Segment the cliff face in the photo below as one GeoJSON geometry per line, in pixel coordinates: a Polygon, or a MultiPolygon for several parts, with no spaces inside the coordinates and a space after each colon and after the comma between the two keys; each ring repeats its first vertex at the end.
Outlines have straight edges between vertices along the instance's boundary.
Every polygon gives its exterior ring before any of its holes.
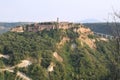
{"type": "Polygon", "coordinates": [[[24,32],[24,30],[23,26],[18,26],[16,27],[11,29],[11,32],[24,32]]]}
{"type": "Polygon", "coordinates": [[[96,49],[95,39],[91,39],[87,36],[92,35],[94,35],[92,31],[88,28],[80,27],[82,28],[80,28],[76,31],[80,33],[80,35],[78,39],[81,40],[81,43],[84,43],[88,45],[89,47],[94,49],[95,47],[96,49]]]}

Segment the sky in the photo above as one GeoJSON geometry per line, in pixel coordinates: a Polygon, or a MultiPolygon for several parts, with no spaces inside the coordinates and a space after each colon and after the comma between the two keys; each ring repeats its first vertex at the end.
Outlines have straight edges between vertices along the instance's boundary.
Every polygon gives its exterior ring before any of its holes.
{"type": "Polygon", "coordinates": [[[55,21],[58,16],[60,20],[61,21],[65,21],[78,22],[88,20],[99,21],[104,22],[108,20],[110,15],[111,15],[114,10],[118,12],[120,11],[120,0],[0,0],[0,21],[5,22],[36,22],[51,21],[55,21]]]}

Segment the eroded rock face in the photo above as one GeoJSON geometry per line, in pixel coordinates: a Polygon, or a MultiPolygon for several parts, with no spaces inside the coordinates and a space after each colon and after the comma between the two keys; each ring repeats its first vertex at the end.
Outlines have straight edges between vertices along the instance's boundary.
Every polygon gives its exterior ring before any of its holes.
{"type": "Polygon", "coordinates": [[[84,43],[88,45],[89,47],[93,49],[96,48],[95,40],[91,39],[86,36],[82,36],[82,34],[79,38],[79,40],[80,40],[84,43]]]}
{"type": "MultiPolygon", "coordinates": [[[[5,67],[4,69],[0,69],[0,72],[8,71],[12,73],[15,72],[14,69],[16,67],[20,68],[27,67],[32,64],[30,61],[26,60],[21,60],[23,61],[19,64],[11,67],[5,67]]],[[[17,78],[24,80],[32,80],[32,79],[28,77],[23,73],[22,74],[19,70],[16,75],[16,76],[15,80],[19,79],[17,78]]],[[[1,54],[0,56],[1,58],[1,54]]],[[[3,56],[3,55],[2,54],[2,56],[3,56]]]]}
{"type": "Polygon", "coordinates": [[[81,42],[82,47],[84,42],[86,44],[91,48],[96,48],[95,40],[89,38],[88,35],[94,35],[94,33],[89,29],[91,28],[87,28],[82,25],[78,28],[76,28],[75,27],[74,32],[77,32],[79,34],[79,38],[78,38],[81,42]]]}
{"type": "Polygon", "coordinates": [[[75,27],[74,32],[77,32],[81,34],[90,35],[88,34],[93,34],[93,32],[89,29],[91,28],[86,28],[81,25],[77,30],[75,27]]]}
{"type": "Polygon", "coordinates": [[[16,66],[20,68],[27,67],[32,64],[30,61],[26,60],[22,60],[22,62],[20,64],[16,65],[16,66]]]}
{"type": "MultiPolygon", "coordinates": [[[[27,76],[23,73],[19,71],[18,71],[16,75],[16,78],[19,77],[24,80],[33,80],[27,76]]],[[[15,78],[15,80],[16,80],[16,79],[15,78]]]]}
{"type": "Polygon", "coordinates": [[[49,73],[50,72],[53,72],[54,70],[54,66],[56,65],[52,62],[51,62],[47,69],[49,73]]]}
{"type": "Polygon", "coordinates": [[[83,46],[83,43],[87,44],[89,47],[93,49],[96,48],[95,40],[93,39],[91,39],[87,36],[90,35],[94,35],[94,33],[88,28],[82,27],[77,28],[79,29],[73,30],[79,33],[80,35],[78,39],[81,41],[81,42],[83,46]]]}
{"type": "Polygon", "coordinates": [[[0,58],[10,59],[9,58],[9,56],[8,55],[4,55],[0,54],[0,58]]]}
{"type": "Polygon", "coordinates": [[[58,49],[59,48],[65,44],[66,42],[70,40],[68,37],[63,37],[63,39],[58,43],[57,44],[58,49]]]}
{"type": "Polygon", "coordinates": [[[16,27],[11,29],[11,32],[24,32],[24,30],[23,26],[18,26],[16,27]]]}
{"type": "Polygon", "coordinates": [[[57,52],[54,52],[53,55],[57,61],[62,62],[63,62],[63,59],[60,55],[59,56],[57,52]]]}

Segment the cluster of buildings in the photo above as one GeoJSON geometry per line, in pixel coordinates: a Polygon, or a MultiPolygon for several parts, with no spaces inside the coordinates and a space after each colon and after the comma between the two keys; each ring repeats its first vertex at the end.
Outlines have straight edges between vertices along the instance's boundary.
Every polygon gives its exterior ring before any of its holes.
{"type": "Polygon", "coordinates": [[[36,32],[41,31],[45,29],[47,30],[54,29],[67,29],[75,26],[74,25],[73,23],[65,22],[45,22],[43,23],[36,23],[27,25],[19,26],[15,27],[10,30],[12,32],[22,32],[26,31],[31,32],[36,32]]]}
{"type": "Polygon", "coordinates": [[[13,32],[22,32],[26,31],[31,32],[36,32],[41,31],[45,29],[47,30],[54,29],[67,29],[73,27],[75,27],[75,25],[79,26],[77,25],[82,26],[81,24],[76,24],[69,22],[59,22],[59,21],[58,17],[56,22],[47,22],[37,23],[20,26],[17,26],[11,29],[10,31],[13,32]]]}

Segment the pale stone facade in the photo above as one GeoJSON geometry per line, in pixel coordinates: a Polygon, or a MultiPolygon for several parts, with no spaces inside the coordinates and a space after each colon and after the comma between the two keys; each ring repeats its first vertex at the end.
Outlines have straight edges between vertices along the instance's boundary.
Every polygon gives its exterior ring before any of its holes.
{"type": "Polygon", "coordinates": [[[31,32],[36,32],[41,31],[45,29],[47,30],[54,29],[68,29],[75,26],[72,26],[75,24],[68,22],[45,22],[43,23],[36,23],[24,26],[18,26],[16,27],[11,29],[11,32],[22,32],[26,31],[31,32]]]}
{"type": "Polygon", "coordinates": [[[11,29],[11,32],[24,32],[24,28],[22,26],[18,26],[16,27],[11,29]]]}

